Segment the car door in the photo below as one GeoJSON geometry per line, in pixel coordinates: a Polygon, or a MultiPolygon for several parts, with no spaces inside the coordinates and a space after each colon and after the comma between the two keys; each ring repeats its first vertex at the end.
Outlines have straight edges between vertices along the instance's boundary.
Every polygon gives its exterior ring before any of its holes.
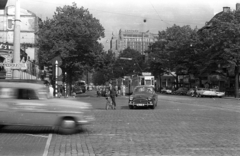
{"type": "Polygon", "coordinates": [[[16,96],[16,89],[11,87],[1,87],[0,90],[0,124],[5,125],[12,125],[17,124],[20,116],[21,115],[17,113],[14,107],[17,101],[16,96]]]}
{"type": "Polygon", "coordinates": [[[49,126],[53,125],[55,119],[49,112],[49,106],[46,102],[46,101],[39,100],[38,96],[35,90],[33,89],[25,88],[21,88],[23,89],[18,89],[18,101],[15,105],[15,107],[18,111],[20,115],[18,122],[20,122],[17,124],[26,125],[32,125],[45,126],[49,126]]]}

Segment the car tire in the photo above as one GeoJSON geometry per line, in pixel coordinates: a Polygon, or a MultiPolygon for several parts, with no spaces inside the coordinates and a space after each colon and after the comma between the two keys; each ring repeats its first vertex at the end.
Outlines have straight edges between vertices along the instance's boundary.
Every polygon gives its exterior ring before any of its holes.
{"type": "Polygon", "coordinates": [[[129,109],[133,109],[133,106],[129,105],[129,109]]]}
{"type": "Polygon", "coordinates": [[[71,117],[67,117],[63,118],[60,122],[59,128],[59,132],[62,134],[73,134],[77,132],[77,123],[75,119],[71,117]]]}
{"type": "Polygon", "coordinates": [[[154,104],[153,106],[149,106],[152,108],[150,109],[155,109],[156,105],[154,104]]]}
{"type": "Polygon", "coordinates": [[[4,125],[0,125],[0,130],[4,128],[6,126],[4,125]]]}

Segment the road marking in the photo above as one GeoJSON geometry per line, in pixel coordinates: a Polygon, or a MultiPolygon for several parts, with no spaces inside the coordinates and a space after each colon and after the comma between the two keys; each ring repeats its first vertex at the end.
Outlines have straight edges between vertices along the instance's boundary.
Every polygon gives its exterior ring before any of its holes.
{"type": "Polygon", "coordinates": [[[48,154],[48,152],[52,138],[52,134],[49,134],[48,139],[46,143],[46,145],[44,151],[43,156],[47,156],[48,154]]]}
{"type": "Polygon", "coordinates": [[[48,136],[40,135],[27,134],[26,135],[30,136],[39,137],[48,138],[48,136]]]}

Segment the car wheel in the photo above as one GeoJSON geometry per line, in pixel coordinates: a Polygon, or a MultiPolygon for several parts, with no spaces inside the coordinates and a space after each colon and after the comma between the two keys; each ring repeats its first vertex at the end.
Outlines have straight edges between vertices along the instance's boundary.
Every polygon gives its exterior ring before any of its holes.
{"type": "Polygon", "coordinates": [[[155,104],[149,107],[151,107],[151,109],[155,109],[156,105],[155,104]]]}
{"type": "Polygon", "coordinates": [[[129,105],[129,109],[133,109],[133,106],[129,105]]]}
{"type": "Polygon", "coordinates": [[[0,130],[6,126],[4,125],[0,125],[0,130]]]}
{"type": "Polygon", "coordinates": [[[61,134],[74,134],[77,130],[77,123],[75,119],[71,117],[68,117],[64,118],[60,121],[59,130],[61,134]]]}

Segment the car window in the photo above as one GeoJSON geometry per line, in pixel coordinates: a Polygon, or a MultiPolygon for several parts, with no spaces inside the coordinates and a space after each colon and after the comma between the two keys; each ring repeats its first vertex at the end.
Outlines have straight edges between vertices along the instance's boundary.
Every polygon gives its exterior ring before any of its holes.
{"type": "Polygon", "coordinates": [[[18,89],[18,97],[16,98],[21,99],[26,99],[24,100],[28,99],[30,100],[34,100],[38,99],[38,96],[37,96],[35,91],[32,89],[18,89]]]}
{"type": "Polygon", "coordinates": [[[0,98],[11,98],[9,99],[15,98],[15,92],[14,88],[0,88],[0,98]]]}
{"type": "Polygon", "coordinates": [[[136,92],[141,92],[145,91],[144,88],[145,87],[138,87],[133,91],[136,92]]]}
{"type": "Polygon", "coordinates": [[[147,88],[147,92],[151,93],[155,92],[153,90],[153,88],[147,88]]]}
{"type": "Polygon", "coordinates": [[[139,87],[135,88],[134,92],[136,93],[141,92],[146,92],[153,93],[154,92],[153,88],[149,87],[139,87]]]}

